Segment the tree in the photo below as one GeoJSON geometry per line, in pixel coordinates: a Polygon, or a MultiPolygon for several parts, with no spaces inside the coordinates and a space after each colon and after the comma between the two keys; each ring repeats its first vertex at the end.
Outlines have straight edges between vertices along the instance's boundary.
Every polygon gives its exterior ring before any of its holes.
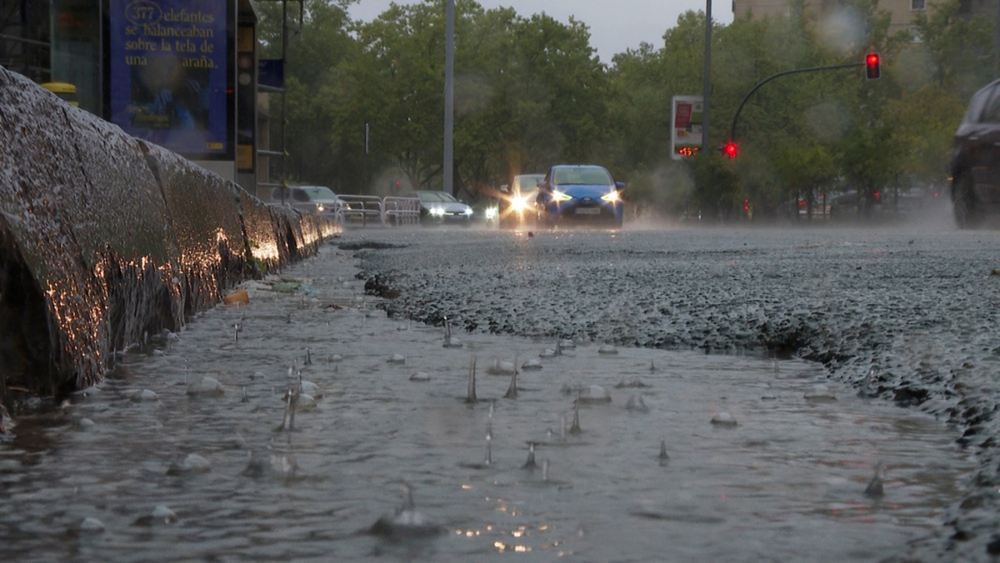
{"type": "Polygon", "coordinates": [[[915,16],[913,26],[916,31],[915,39],[919,41],[898,64],[907,76],[916,76],[922,80],[918,87],[930,80],[937,82],[941,87],[956,90],[962,99],[966,100],[977,90],[990,81],[993,75],[993,22],[984,16],[964,17],[959,15],[960,5],[959,0],[948,0],[936,5],[929,14],[922,12],[915,16]]]}
{"type": "MultiPolygon", "coordinates": [[[[457,189],[476,195],[487,186],[523,168],[536,168],[562,159],[587,160],[601,137],[605,93],[604,70],[589,44],[589,30],[577,21],[562,24],[543,14],[521,19],[510,9],[485,11],[472,0],[460,0],[456,5],[455,163],[457,189]]],[[[358,94],[344,105],[353,113],[363,111],[383,133],[377,147],[391,165],[404,171],[414,186],[436,188],[440,185],[442,156],[444,57],[444,0],[426,0],[421,4],[392,7],[372,22],[357,27],[361,55],[350,66],[351,80],[358,94]]]]}
{"type": "Polygon", "coordinates": [[[968,100],[975,91],[990,80],[992,59],[992,22],[982,16],[960,17],[958,0],[951,0],[938,5],[929,13],[917,13],[914,23],[916,42],[909,44],[892,65],[893,75],[900,82],[901,93],[887,102],[887,120],[891,125],[892,133],[891,144],[900,147],[899,173],[909,185],[945,186],[950,172],[949,165],[954,135],[961,120],[968,100]]]}
{"type": "MultiPolygon", "coordinates": [[[[337,127],[336,108],[348,85],[343,82],[342,63],[353,55],[356,47],[349,33],[349,19],[345,10],[354,0],[304,0],[302,22],[295,22],[299,10],[289,10],[290,28],[285,66],[285,95],[286,116],[280,116],[279,97],[272,97],[270,112],[281,117],[271,120],[274,129],[271,133],[271,139],[279,139],[281,118],[286,120],[286,175],[299,181],[328,185],[336,191],[344,191],[361,177],[360,158],[343,143],[346,131],[337,127]],[[301,23],[301,33],[296,33],[297,23],[301,23]]],[[[279,3],[265,2],[259,4],[260,14],[259,34],[262,45],[261,58],[282,58],[282,7],[279,3]]]]}

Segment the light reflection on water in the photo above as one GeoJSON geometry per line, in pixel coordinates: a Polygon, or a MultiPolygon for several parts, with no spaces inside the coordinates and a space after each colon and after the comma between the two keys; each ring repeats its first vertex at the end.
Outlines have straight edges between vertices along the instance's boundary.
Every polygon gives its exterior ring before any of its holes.
{"type": "Polygon", "coordinates": [[[66,558],[132,560],[175,558],[323,559],[366,558],[462,560],[515,551],[546,560],[566,555],[586,560],[876,560],[894,554],[905,542],[940,524],[941,509],[957,498],[974,463],[952,446],[955,436],[933,420],[885,403],[863,401],[830,381],[838,402],[812,403],[803,398],[824,372],[804,363],[626,348],[611,356],[590,344],[543,361],[543,370],[520,373],[518,399],[503,399],[510,377],[485,374],[493,358],[524,361],[555,344],[462,333],[463,348],[444,348],[442,330],[386,320],[380,312],[356,309],[358,288],[342,259],[322,256],[290,270],[321,290],[318,301],[301,295],[254,293],[249,309],[217,308],[192,321],[185,332],[157,353],[131,356],[99,393],[77,401],[61,415],[19,420],[16,442],[0,445],[0,558],[21,560],[66,558]],[[417,507],[449,532],[430,539],[392,541],[359,533],[400,505],[399,481],[410,482],[417,507]],[[295,431],[280,432],[288,368],[294,363],[323,391],[314,410],[297,413],[295,431]],[[573,398],[559,391],[565,385],[602,385],[611,392],[612,403],[580,406],[581,435],[560,438],[562,423],[573,419],[573,398]],[[204,375],[220,380],[228,390],[221,399],[187,397],[188,386],[204,375]],[[862,495],[878,461],[886,466],[884,498],[874,501],[862,495]],[[478,358],[478,404],[465,405],[469,359],[478,358]],[[188,454],[199,454],[212,464],[208,473],[176,471],[188,454]],[[159,504],[175,512],[179,521],[167,525],[147,518],[159,504]],[[713,427],[709,420],[723,410],[740,422],[736,428],[713,427]],[[530,440],[538,442],[536,471],[523,470],[530,440]],[[86,516],[102,521],[104,532],[77,531],[86,516]],[[626,411],[629,397],[641,394],[649,412],[626,411]],[[146,388],[157,393],[158,402],[133,401],[129,395],[146,388]],[[484,465],[487,427],[491,428],[492,464],[484,465]],[[657,458],[662,439],[671,459],[662,466],[657,458]],[[408,380],[418,370],[431,375],[427,383],[408,380]],[[637,378],[649,388],[615,388],[637,378]],[[82,417],[96,422],[94,429],[80,430],[82,417]],[[386,361],[394,354],[406,355],[405,365],[386,361]],[[233,326],[244,325],[237,341],[233,326]]]}

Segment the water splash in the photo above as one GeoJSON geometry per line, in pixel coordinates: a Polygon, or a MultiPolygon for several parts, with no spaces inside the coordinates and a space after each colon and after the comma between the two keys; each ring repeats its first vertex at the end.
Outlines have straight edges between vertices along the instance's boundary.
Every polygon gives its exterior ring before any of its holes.
{"type": "Polygon", "coordinates": [[[626,410],[641,413],[645,413],[649,411],[649,410],[644,401],[641,394],[633,394],[629,399],[626,405],[626,410]]]}
{"type": "Polygon", "coordinates": [[[300,395],[298,389],[290,386],[286,391],[284,398],[285,402],[285,408],[282,423],[278,430],[281,431],[289,431],[294,430],[294,421],[300,395]]]}
{"type": "Polygon", "coordinates": [[[573,420],[572,424],[569,430],[569,434],[576,436],[580,435],[582,432],[580,425],[579,416],[579,406],[574,404],[573,420]]]}
{"type": "Polygon", "coordinates": [[[403,503],[393,514],[381,516],[374,524],[367,529],[368,534],[397,539],[410,538],[424,538],[436,536],[446,532],[445,528],[416,509],[412,495],[412,487],[404,481],[401,485],[403,492],[403,503]]]}
{"type": "Polygon", "coordinates": [[[537,444],[536,442],[528,442],[529,450],[527,459],[524,465],[522,465],[522,469],[533,471],[539,466],[536,464],[535,455],[535,448],[537,444]]]}
{"type": "Polygon", "coordinates": [[[447,316],[444,319],[445,327],[445,331],[444,342],[443,346],[446,348],[459,348],[463,347],[463,343],[458,339],[453,337],[450,325],[450,321],[447,316]]]}
{"type": "Polygon", "coordinates": [[[516,367],[517,363],[517,359],[515,356],[514,367],[511,373],[511,377],[509,386],[503,398],[514,399],[518,397],[517,381],[517,377],[518,371],[516,367]]]}
{"type": "Polygon", "coordinates": [[[873,366],[869,371],[863,382],[862,386],[857,395],[862,398],[872,398],[877,395],[873,392],[873,384],[877,378],[876,370],[873,366]]]}
{"type": "Polygon", "coordinates": [[[465,401],[467,403],[473,403],[477,402],[476,389],[476,359],[474,356],[471,360],[469,374],[467,394],[465,401]]]}
{"type": "Polygon", "coordinates": [[[874,469],[874,474],[864,491],[864,495],[869,498],[878,499],[882,497],[884,493],[884,482],[881,475],[882,471],[882,466],[881,462],[877,462],[874,469]]]}
{"type": "Polygon", "coordinates": [[[492,466],[492,436],[491,432],[488,432],[485,439],[486,441],[487,449],[486,456],[483,462],[484,466],[492,466]]]}

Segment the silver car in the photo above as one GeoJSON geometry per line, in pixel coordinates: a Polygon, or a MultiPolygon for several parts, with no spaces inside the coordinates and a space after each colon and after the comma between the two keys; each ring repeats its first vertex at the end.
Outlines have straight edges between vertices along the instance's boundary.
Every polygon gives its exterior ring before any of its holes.
{"type": "Polygon", "coordinates": [[[420,201],[420,224],[425,225],[454,224],[465,226],[471,225],[474,212],[470,206],[463,202],[458,200],[445,191],[433,190],[420,190],[407,195],[411,197],[417,197],[420,201]]]}
{"type": "Polygon", "coordinates": [[[275,203],[283,203],[304,213],[315,213],[327,216],[340,222],[343,218],[344,211],[350,208],[348,204],[329,188],[324,186],[290,186],[284,195],[284,201],[282,202],[282,188],[275,188],[272,193],[272,199],[275,203]]]}

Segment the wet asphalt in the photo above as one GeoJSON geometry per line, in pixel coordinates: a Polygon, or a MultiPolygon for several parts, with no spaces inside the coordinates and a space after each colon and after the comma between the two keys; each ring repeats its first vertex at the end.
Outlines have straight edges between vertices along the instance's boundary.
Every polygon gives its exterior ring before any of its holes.
{"type": "Polygon", "coordinates": [[[861,395],[930,413],[960,430],[959,445],[979,455],[973,493],[948,511],[945,526],[900,557],[987,560],[1000,553],[997,431],[997,379],[1000,361],[1000,230],[958,231],[942,210],[899,224],[872,228],[797,225],[789,228],[722,228],[680,225],[627,225],[623,231],[504,231],[488,228],[347,230],[338,245],[358,258],[368,293],[386,298],[382,305],[389,315],[442,326],[445,318],[464,330],[548,339],[677,350],[700,350],[708,354],[754,354],[801,358],[823,364],[830,378],[852,385],[861,395]]]}

